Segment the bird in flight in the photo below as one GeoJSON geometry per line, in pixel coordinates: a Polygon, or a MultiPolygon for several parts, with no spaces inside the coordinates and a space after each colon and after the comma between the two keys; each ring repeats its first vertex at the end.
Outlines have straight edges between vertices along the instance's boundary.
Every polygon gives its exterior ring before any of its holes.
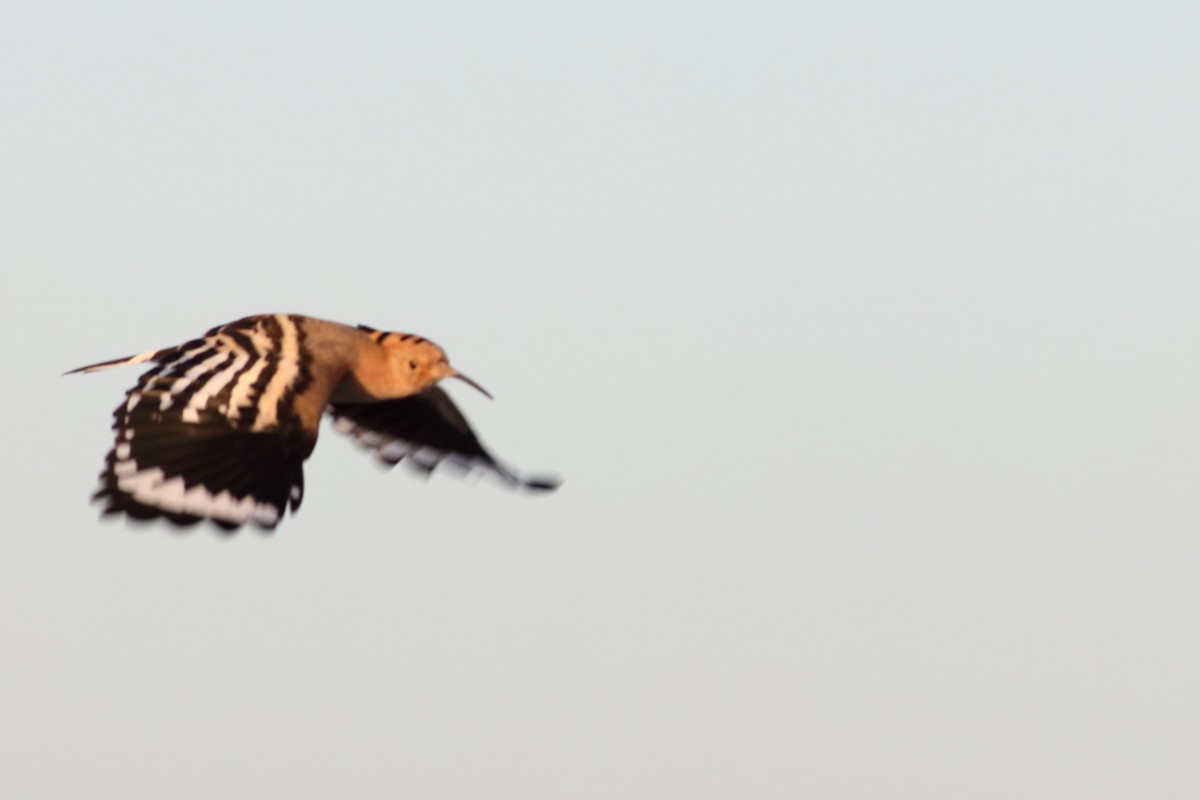
{"type": "Polygon", "coordinates": [[[125,365],[153,362],[114,413],[115,442],[100,476],[101,486],[92,499],[105,501],[104,514],[125,514],[134,519],[162,518],[183,526],[207,519],[229,532],[249,523],[269,531],[279,523],[289,507],[294,514],[302,502],[304,486],[302,465],[315,447],[321,416],[328,411],[336,430],[350,435],[388,466],[407,461],[427,474],[444,461],[469,471],[487,471],[513,487],[549,491],[559,486],[555,478],[520,476],[490,456],[448,394],[436,384],[444,378],[458,378],[490,397],[483,388],[451,367],[441,347],[421,337],[290,314],[253,315],[218,327],[184,344],[78,368],[71,373],[90,372],[125,365]]]}

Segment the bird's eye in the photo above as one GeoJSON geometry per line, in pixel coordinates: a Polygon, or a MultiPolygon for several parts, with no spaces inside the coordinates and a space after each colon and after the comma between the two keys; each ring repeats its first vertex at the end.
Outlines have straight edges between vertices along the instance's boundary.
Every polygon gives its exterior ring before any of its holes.
{"type": "Polygon", "coordinates": [[[417,368],[417,364],[415,360],[410,359],[408,363],[408,365],[411,370],[415,370],[417,368]]]}

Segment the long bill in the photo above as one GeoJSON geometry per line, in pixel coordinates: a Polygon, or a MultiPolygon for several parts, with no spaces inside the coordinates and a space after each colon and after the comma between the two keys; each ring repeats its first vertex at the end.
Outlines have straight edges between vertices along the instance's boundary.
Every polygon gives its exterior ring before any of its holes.
{"type": "Polygon", "coordinates": [[[489,399],[494,399],[492,395],[485,389],[483,387],[467,376],[457,371],[454,371],[451,376],[456,378],[466,383],[477,390],[489,399]]]}

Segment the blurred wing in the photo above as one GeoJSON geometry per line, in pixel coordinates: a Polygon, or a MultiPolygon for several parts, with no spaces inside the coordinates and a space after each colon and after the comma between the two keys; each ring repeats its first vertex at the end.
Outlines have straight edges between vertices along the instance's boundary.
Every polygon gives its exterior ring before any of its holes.
{"type": "Polygon", "coordinates": [[[274,528],[289,507],[298,509],[303,493],[302,463],[315,445],[316,431],[305,430],[292,410],[294,397],[311,382],[311,373],[299,354],[297,329],[285,318],[274,316],[245,319],[216,329],[181,346],[94,367],[132,363],[138,358],[157,362],[126,395],[126,400],[114,411],[115,444],[108,456],[95,499],[106,500],[105,513],[124,513],[139,520],[162,516],[182,526],[208,519],[229,531],[249,522],[267,529],[274,528]]]}
{"type": "Polygon", "coordinates": [[[443,463],[448,463],[468,471],[484,470],[499,477],[511,486],[539,490],[557,489],[559,481],[547,478],[525,478],[515,473],[494,459],[482,445],[462,414],[443,390],[436,386],[421,393],[404,398],[368,404],[335,403],[328,406],[335,429],[353,436],[361,446],[373,451],[381,461],[393,466],[408,457],[410,464],[427,473],[443,463]]]}

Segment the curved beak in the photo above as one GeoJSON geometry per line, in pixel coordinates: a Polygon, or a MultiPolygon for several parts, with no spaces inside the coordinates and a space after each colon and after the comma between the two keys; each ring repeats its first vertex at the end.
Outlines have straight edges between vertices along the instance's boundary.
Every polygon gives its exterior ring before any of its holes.
{"type": "Polygon", "coordinates": [[[476,382],[465,375],[455,370],[451,372],[450,376],[458,379],[466,383],[477,390],[489,399],[494,399],[491,394],[476,382]]]}

